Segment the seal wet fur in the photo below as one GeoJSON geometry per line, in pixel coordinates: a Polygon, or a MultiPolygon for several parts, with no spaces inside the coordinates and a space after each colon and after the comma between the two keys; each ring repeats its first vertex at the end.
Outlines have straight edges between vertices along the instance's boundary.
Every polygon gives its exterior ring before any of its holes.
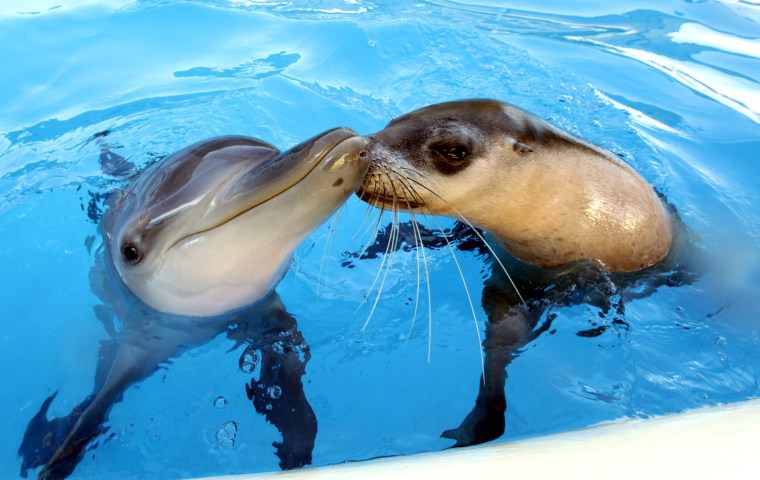
{"type": "Polygon", "coordinates": [[[381,131],[369,136],[373,155],[373,162],[358,194],[369,203],[389,207],[395,196],[396,207],[402,210],[417,208],[424,213],[466,220],[497,237],[508,252],[524,261],[543,268],[556,268],[574,261],[589,259],[599,260],[608,271],[633,271],[655,264],[667,255],[672,242],[672,220],[654,189],[633,169],[610,152],[566,132],[530,113],[512,105],[494,100],[465,100],[428,106],[394,119],[381,131]]]}

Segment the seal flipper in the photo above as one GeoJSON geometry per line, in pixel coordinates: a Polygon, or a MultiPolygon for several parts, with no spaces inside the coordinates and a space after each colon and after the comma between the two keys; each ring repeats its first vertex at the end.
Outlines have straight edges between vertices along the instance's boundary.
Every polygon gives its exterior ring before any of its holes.
{"type": "Polygon", "coordinates": [[[481,378],[477,400],[474,408],[457,428],[444,431],[440,437],[457,440],[453,447],[459,447],[484,443],[500,437],[505,432],[505,413],[507,404],[505,392],[506,368],[517,355],[518,350],[536,337],[543,329],[535,332],[535,326],[542,310],[526,309],[518,303],[508,304],[504,300],[502,287],[492,288],[488,286],[483,290],[483,303],[489,319],[483,344],[485,355],[484,373],[485,377],[481,378]]]}

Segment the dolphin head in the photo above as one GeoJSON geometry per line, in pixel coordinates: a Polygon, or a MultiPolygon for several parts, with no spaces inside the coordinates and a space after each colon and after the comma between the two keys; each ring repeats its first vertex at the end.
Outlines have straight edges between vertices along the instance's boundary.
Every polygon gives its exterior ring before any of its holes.
{"type": "Polygon", "coordinates": [[[369,165],[367,141],[348,128],[338,128],[320,134],[281,154],[274,146],[251,138],[236,136],[218,137],[199,142],[175,153],[143,172],[136,180],[111,199],[100,228],[114,265],[125,285],[143,302],[159,311],[188,316],[214,316],[248,305],[266,296],[280,279],[296,246],[328,218],[356,190],[369,165]]]}

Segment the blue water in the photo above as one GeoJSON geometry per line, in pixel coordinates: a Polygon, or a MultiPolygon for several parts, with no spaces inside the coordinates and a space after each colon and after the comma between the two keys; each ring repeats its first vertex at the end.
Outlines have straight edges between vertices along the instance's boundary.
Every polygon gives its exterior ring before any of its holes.
{"type": "MultiPolygon", "coordinates": [[[[365,134],[378,131],[393,117],[428,104],[467,97],[489,97],[512,102],[625,157],[674,205],[706,253],[708,268],[693,284],[661,288],[648,297],[626,303],[623,328],[600,316],[599,308],[584,304],[556,311],[552,329],[527,346],[508,368],[506,430],[500,441],[583,427],[619,417],[643,417],[758,397],[760,366],[760,215],[760,4],[756,1],[668,0],[628,2],[430,1],[317,0],[313,1],[19,0],[0,4],[0,290],[2,294],[0,353],[2,366],[0,477],[17,479],[21,463],[16,454],[27,425],[46,397],[58,391],[49,416],[67,415],[92,389],[99,342],[109,337],[92,310],[98,302],[87,281],[99,240],[94,219],[104,194],[122,184],[99,169],[100,153],[113,152],[140,166],[198,140],[220,134],[250,134],[284,148],[341,124],[365,134]],[[577,334],[600,324],[612,327],[592,339],[577,334]]],[[[278,291],[311,349],[303,387],[318,422],[313,465],[443,449],[454,443],[439,434],[458,425],[474,406],[481,368],[479,340],[487,320],[477,297],[490,269],[481,255],[457,253],[476,308],[477,330],[455,264],[448,249],[426,250],[431,285],[432,335],[428,331],[428,300],[423,279],[418,316],[412,319],[418,282],[415,251],[396,254],[371,322],[363,330],[374,296],[357,311],[381,264],[381,258],[355,262],[355,268],[342,267],[340,262],[371,238],[359,230],[366,206],[351,198],[329,239],[330,221],[303,244],[278,291]]],[[[85,456],[70,479],[167,478],[278,470],[273,442],[281,441],[279,432],[254,410],[243,388],[251,375],[238,367],[242,350],[223,334],[129,389],[111,413],[107,432],[85,456]]]]}

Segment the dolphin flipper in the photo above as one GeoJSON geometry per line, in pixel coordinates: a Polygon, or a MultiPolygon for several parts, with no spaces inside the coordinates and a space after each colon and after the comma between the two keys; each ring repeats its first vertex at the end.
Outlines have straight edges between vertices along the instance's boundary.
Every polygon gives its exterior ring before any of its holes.
{"type": "Polygon", "coordinates": [[[69,416],[47,420],[47,413],[56,393],[47,398],[28,426],[18,454],[23,457],[21,474],[25,479],[28,470],[45,465],[37,477],[41,480],[59,480],[70,475],[91,443],[108,429],[104,426],[113,405],[121,400],[124,392],[132,385],[152,375],[161,365],[198,345],[205,344],[233,324],[238,327],[228,331],[230,337],[262,352],[262,368],[259,380],[253,380],[246,388],[257,412],[261,413],[282,432],[283,442],[275,445],[282,469],[293,468],[310,463],[317,427],[315,415],[304,395],[302,379],[310,355],[308,347],[297,327],[295,319],[288,313],[275,292],[254,307],[220,321],[192,324],[152,320],[136,325],[125,322],[117,333],[109,323],[111,316],[108,312],[99,312],[98,317],[117,339],[102,342],[93,393],[75,407],[69,416]]]}
{"type": "Polygon", "coordinates": [[[261,364],[259,379],[253,378],[245,385],[247,396],[253,403],[255,410],[279,430],[283,440],[274,444],[281,469],[291,469],[310,464],[317,431],[317,419],[305,396],[302,379],[310,356],[309,347],[298,328],[295,318],[287,311],[278,296],[274,294],[271,301],[260,317],[230,332],[227,336],[248,345],[241,356],[241,366],[245,356],[260,352],[261,364]]]}
{"type": "MultiPolygon", "coordinates": [[[[65,439],[69,436],[82,414],[91,404],[97,393],[103,386],[114,361],[119,344],[113,340],[103,340],[100,347],[94,385],[93,393],[80,403],[76,405],[68,416],[55,418],[48,420],[47,415],[48,410],[58,392],[54,393],[45,400],[36,415],[30,421],[17,454],[23,459],[20,473],[23,478],[27,478],[27,471],[47,464],[53,457],[65,439]]],[[[64,477],[72,471],[77,462],[62,469],[68,471],[64,477]]]]}
{"type": "Polygon", "coordinates": [[[58,392],[55,392],[44,401],[39,411],[29,422],[21,445],[17,453],[22,459],[20,476],[27,479],[28,470],[47,464],[58,449],[61,443],[68,435],[81,414],[93,400],[89,397],[75,407],[69,416],[47,419],[47,411],[58,392]]]}
{"type": "MultiPolygon", "coordinates": [[[[30,464],[28,468],[41,465],[40,460],[45,460],[45,466],[38,476],[39,480],[52,480],[63,479],[70,475],[81,459],[89,444],[108,429],[104,425],[113,404],[120,402],[124,392],[128,387],[150,375],[158,368],[158,364],[138,355],[133,348],[121,346],[116,353],[116,357],[113,361],[106,380],[102,387],[84,401],[76,406],[68,417],[47,421],[47,428],[54,427],[58,436],[52,437],[53,441],[46,441],[47,437],[43,438],[41,444],[46,447],[44,456],[40,456],[35,466],[30,464]]],[[[39,432],[38,428],[31,428],[37,420],[35,427],[44,425],[46,412],[50,402],[46,400],[37,416],[31,421],[24,439],[25,444],[31,432],[39,432]]],[[[38,434],[29,437],[29,441],[40,440],[38,434]]],[[[99,373],[104,371],[99,367],[99,373]]]]}
{"type": "Polygon", "coordinates": [[[154,322],[147,322],[135,328],[129,327],[118,333],[117,340],[102,341],[93,393],[74,408],[69,416],[47,420],[46,413],[55,395],[46,400],[38,413],[30,422],[19,452],[23,459],[21,473],[24,477],[28,469],[45,465],[37,477],[41,480],[65,479],[74,470],[90,443],[108,429],[104,426],[113,405],[121,401],[124,393],[130,386],[143,380],[151,375],[164,363],[196,345],[206,343],[223,331],[226,325],[210,325],[182,330],[172,323],[158,325],[154,322]]]}

